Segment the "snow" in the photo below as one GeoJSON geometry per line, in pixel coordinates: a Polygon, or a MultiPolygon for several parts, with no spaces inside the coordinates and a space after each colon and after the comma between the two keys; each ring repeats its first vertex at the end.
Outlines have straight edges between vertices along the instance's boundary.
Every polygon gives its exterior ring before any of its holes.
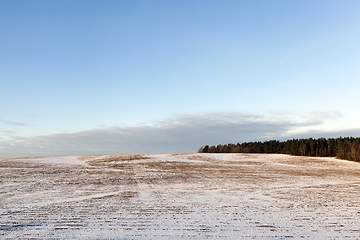
{"type": "Polygon", "coordinates": [[[207,163],[206,161],[202,161],[198,160],[183,158],[175,158],[174,155],[170,155],[158,154],[157,155],[153,154],[154,155],[149,155],[147,156],[155,160],[164,161],[180,162],[189,163],[207,163]]]}
{"type": "Polygon", "coordinates": [[[74,165],[80,164],[84,164],[78,160],[77,157],[78,156],[55,156],[53,157],[41,157],[26,159],[28,161],[32,161],[32,162],[49,164],[64,165],[69,165],[76,164],[74,165]]]}
{"type": "Polygon", "coordinates": [[[162,154],[160,155],[123,155],[69,156],[38,158],[0,158],[0,238],[81,239],[238,239],[356,239],[360,238],[360,209],[358,202],[360,186],[360,163],[329,158],[302,157],[272,154],[162,154]]]}

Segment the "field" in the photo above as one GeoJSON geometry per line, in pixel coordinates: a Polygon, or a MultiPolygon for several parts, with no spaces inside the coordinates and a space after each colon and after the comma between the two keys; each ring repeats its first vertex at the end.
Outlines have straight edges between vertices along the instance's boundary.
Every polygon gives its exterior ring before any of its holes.
{"type": "Polygon", "coordinates": [[[26,158],[0,158],[0,239],[8,239],[136,239],[290,239],[360,239],[360,163],[327,158],[303,157],[271,154],[164,154],[162,155],[111,155],[26,158]]]}

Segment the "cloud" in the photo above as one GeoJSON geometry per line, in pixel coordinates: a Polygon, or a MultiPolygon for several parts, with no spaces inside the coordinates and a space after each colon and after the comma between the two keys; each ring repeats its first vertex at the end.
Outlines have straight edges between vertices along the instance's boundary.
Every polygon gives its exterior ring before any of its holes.
{"type": "Polygon", "coordinates": [[[1,119],[0,118],[0,122],[8,125],[19,126],[31,126],[28,124],[22,123],[20,122],[8,121],[1,119]]]}
{"type": "Polygon", "coordinates": [[[340,112],[336,111],[313,111],[305,113],[299,114],[290,111],[286,111],[272,110],[273,111],[268,111],[268,115],[269,115],[271,119],[281,121],[287,120],[290,121],[290,119],[297,119],[297,123],[299,127],[306,126],[311,126],[320,125],[324,123],[324,121],[328,120],[332,120],[342,118],[343,116],[340,112]]]}
{"type": "Polygon", "coordinates": [[[333,131],[319,131],[313,130],[295,134],[287,134],[281,137],[280,140],[294,139],[301,138],[322,138],[320,137],[328,138],[347,137],[360,137],[360,128],[351,128],[353,129],[348,129],[333,131]]]}
{"type": "MultiPolygon", "coordinates": [[[[260,115],[256,115],[222,112],[224,113],[217,113],[179,116],[169,119],[141,126],[123,128],[114,126],[114,127],[103,129],[97,129],[73,133],[68,133],[56,134],[26,138],[13,137],[11,141],[4,141],[0,142],[0,152],[2,156],[76,155],[99,154],[134,153],[170,153],[195,152],[202,146],[207,144],[211,145],[249,141],[263,141],[271,139],[281,139],[293,128],[304,126],[312,126],[321,124],[321,121],[309,120],[303,120],[297,121],[285,119],[273,119],[260,115]]],[[[325,133],[317,132],[320,135],[325,133]]],[[[308,119],[313,119],[312,115],[308,119]]]]}
{"type": "Polygon", "coordinates": [[[341,118],[344,116],[339,112],[337,111],[313,111],[301,116],[304,120],[303,123],[307,123],[311,125],[319,125],[325,122],[323,121],[325,120],[331,120],[341,118]]]}
{"type": "Polygon", "coordinates": [[[3,131],[2,132],[7,135],[12,135],[16,133],[16,132],[8,130],[5,130],[3,131]]]}

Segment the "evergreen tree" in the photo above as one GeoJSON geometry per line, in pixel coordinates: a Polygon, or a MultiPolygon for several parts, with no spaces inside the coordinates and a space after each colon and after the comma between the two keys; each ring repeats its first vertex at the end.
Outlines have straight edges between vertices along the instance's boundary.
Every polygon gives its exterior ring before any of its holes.
{"type": "Polygon", "coordinates": [[[310,156],[333,157],[355,161],[360,161],[360,138],[349,137],[345,138],[340,137],[336,139],[332,138],[326,139],[327,138],[311,139],[313,138],[305,139],[294,139],[281,142],[277,140],[272,140],[263,142],[259,141],[253,142],[248,142],[233,144],[231,143],[223,145],[211,146],[207,145],[199,149],[199,152],[206,153],[277,153],[304,156],[310,156]]]}

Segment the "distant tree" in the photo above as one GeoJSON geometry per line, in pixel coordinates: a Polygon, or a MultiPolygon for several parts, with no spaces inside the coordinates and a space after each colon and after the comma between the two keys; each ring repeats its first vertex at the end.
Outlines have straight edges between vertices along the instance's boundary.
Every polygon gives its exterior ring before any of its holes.
{"type": "Polygon", "coordinates": [[[253,142],[247,142],[234,144],[230,143],[222,145],[212,146],[207,145],[199,149],[199,152],[208,153],[278,153],[295,155],[306,156],[336,157],[341,159],[345,159],[355,161],[360,161],[360,138],[349,137],[345,138],[340,137],[336,139],[332,138],[327,139],[325,138],[314,139],[310,138],[306,139],[293,139],[281,142],[277,140],[271,140],[263,142],[259,141],[253,142]]]}

